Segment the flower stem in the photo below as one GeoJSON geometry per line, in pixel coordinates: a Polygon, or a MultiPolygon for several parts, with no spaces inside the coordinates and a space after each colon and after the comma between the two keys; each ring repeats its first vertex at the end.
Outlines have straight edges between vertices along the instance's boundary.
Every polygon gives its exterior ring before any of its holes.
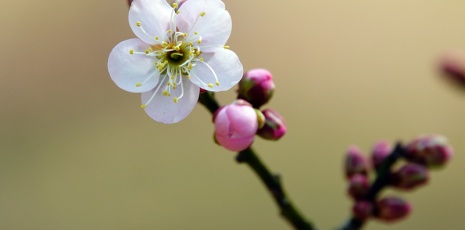
{"type": "Polygon", "coordinates": [[[298,211],[294,206],[286,194],[282,186],[280,176],[271,174],[269,170],[266,167],[256,155],[253,149],[250,147],[240,152],[235,159],[240,163],[244,163],[248,165],[257,175],[262,181],[274,199],[279,208],[280,208],[282,217],[286,219],[295,229],[304,230],[311,230],[315,229],[311,222],[307,221],[298,211]]]}
{"type": "MultiPolygon", "coordinates": [[[[391,153],[383,162],[379,168],[376,172],[377,176],[367,195],[365,199],[374,203],[377,197],[381,190],[385,188],[389,183],[391,173],[391,169],[394,164],[404,155],[405,151],[401,144],[397,143],[396,147],[394,149],[391,153]]],[[[342,230],[357,230],[361,229],[364,225],[366,221],[355,217],[352,217],[344,226],[339,229],[342,230]]],[[[375,216],[377,210],[375,208],[375,216]]]]}
{"type": "MultiPolygon", "coordinates": [[[[240,163],[245,163],[253,170],[262,181],[274,199],[279,208],[280,208],[282,217],[286,219],[296,230],[314,230],[313,224],[305,219],[294,206],[285,192],[281,183],[280,176],[272,174],[256,155],[253,149],[250,147],[238,153],[236,160],[240,163]]],[[[199,95],[199,102],[203,105],[213,114],[220,107],[212,92],[206,92],[199,95]]]]}

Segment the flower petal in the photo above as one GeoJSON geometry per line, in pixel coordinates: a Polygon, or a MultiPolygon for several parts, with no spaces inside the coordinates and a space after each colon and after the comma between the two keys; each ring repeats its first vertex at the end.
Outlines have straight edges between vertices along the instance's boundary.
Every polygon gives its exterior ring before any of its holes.
{"type": "Polygon", "coordinates": [[[196,62],[190,73],[191,77],[191,81],[198,86],[209,91],[213,91],[215,92],[228,90],[238,83],[241,79],[243,74],[243,67],[237,55],[233,51],[226,49],[219,49],[213,53],[202,53],[200,57],[204,58],[204,62],[196,62]],[[215,73],[220,85],[216,85],[215,73]],[[212,83],[211,87],[207,86],[212,83]]]}
{"type": "Polygon", "coordinates": [[[181,32],[189,33],[187,39],[197,41],[199,36],[203,39],[200,46],[202,52],[211,52],[219,48],[222,48],[228,39],[231,33],[232,25],[231,17],[228,11],[225,10],[225,6],[223,2],[219,0],[197,0],[193,1],[187,1],[180,7],[180,13],[177,17],[177,26],[181,32]],[[199,16],[204,12],[206,14],[202,17],[199,16]],[[199,33],[196,35],[192,34],[195,32],[199,33]]]}
{"type": "Polygon", "coordinates": [[[169,28],[170,21],[171,15],[173,11],[172,7],[164,0],[134,0],[131,5],[129,12],[129,24],[135,35],[147,43],[154,45],[156,42],[154,38],[157,36],[162,40],[165,40],[166,33],[169,28]],[[136,23],[140,21],[140,28],[136,23]]]}
{"type": "Polygon", "coordinates": [[[153,119],[159,122],[167,124],[176,123],[182,120],[189,115],[195,106],[198,100],[200,90],[197,86],[193,84],[188,80],[184,78],[182,82],[182,86],[184,91],[183,97],[179,99],[177,103],[174,102],[174,97],[180,97],[182,89],[180,84],[174,91],[171,87],[171,96],[164,96],[162,92],[165,90],[167,82],[167,76],[159,83],[162,84],[154,96],[151,102],[147,103],[153,95],[155,93],[156,89],[142,94],[142,103],[147,105],[145,112],[153,119]]]}
{"type": "Polygon", "coordinates": [[[155,58],[139,54],[130,54],[130,50],[139,51],[145,51],[150,46],[139,39],[135,38],[123,41],[114,47],[109,56],[108,63],[108,70],[111,77],[117,86],[124,90],[136,93],[145,92],[153,89],[159,80],[159,72],[153,65],[155,58]],[[135,85],[139,83],[143,83],[139,88],[135,85]]]}

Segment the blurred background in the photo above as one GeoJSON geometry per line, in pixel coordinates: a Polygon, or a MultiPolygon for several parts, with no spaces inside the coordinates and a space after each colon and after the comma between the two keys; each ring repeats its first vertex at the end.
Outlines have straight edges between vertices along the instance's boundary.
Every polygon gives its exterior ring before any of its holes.
{"type": "MultiPolygon", "coordinates": [[[[141,96],[120,90],[111,80],[107,71],[107,58],[112,48],[120,41],[134,37],[127,22],[127,0],[72,1],[52,0],[44,1],[19,0],[3,2],[0,12],[0,51],[0,229],[18,230],[81,229],[117,230],[134,229],[291,229],[281,218],[270,196],[249,168],[234,161],[235,154],[215,145],[212,140],[213,128],[210,115],[203,106],[197,106],[189,117],[178,124],[165,125],[154,122],[139,108],[141,96]]],[[[271,1],[266,0],[244,1],[224,0],[233,20],[233,31],[228,44],[240,57],[245,69],[261,67],[272,71],[277,87],[273,100],[264,107],[278,110],[287,120],[288,132],[282,140],[274,143],[257,139],[254,145],[260,156],[272,170],[282,174],[287,191],[303,214],[315,221],[319,229],[334,229],[347,219],[351,204],[345,192],[346,185],[341,170],[343,155],[348,145],[355,144],[368,153],[376,140],[407,141],[420,134],[438,133],[447,136],[456,151],[453,161],[443,170],[433,172],[428,186],[410,193],[387,192],[398,194],[412,202],[414,210],[406,221],[387,225],[375,221],[369,222],[366,229],[464,229],[465,206],[463,177],[465,173],[465,93],[446,83],[437,69],[438,58],[446,49],[465,49],[465,1],[457,0],[439,1],[368,1],[319,0],[271,1]]],[[[221,103],[230,103],[236,96],[232,90],[217,95],[221,103]]]]}

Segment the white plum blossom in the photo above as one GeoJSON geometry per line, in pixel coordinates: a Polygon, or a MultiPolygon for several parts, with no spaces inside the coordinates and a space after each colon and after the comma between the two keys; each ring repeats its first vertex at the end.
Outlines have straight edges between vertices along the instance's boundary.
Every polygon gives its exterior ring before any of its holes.
{"type": "Polygon", "coordinates": [[[214,92],[228,90],[239,82],[243,74],[243,68],[237,55],[225,46],[231,32],[232,24],[230,15],[221,0],[189,0],[183,3],[180,8],[175,2],[171,7],[165,0],[133,0],[129,12],[129,21],[131,29],[138,38],[126,40],[115,46],[109,55],[108,66],[109,74],[117,86],[126,91],[136,93],[141,93],[142,102],[141,106],[152,119],[165,123],[176,123],[185,118],[194,108],[198,100],[200,88],[214,92]]]}

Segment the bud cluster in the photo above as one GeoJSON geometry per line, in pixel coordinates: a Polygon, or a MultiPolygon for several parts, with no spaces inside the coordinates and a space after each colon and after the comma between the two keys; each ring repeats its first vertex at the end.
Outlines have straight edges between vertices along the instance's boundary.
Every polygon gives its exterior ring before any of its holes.
{"type": "Polygon", "coordinates": [[[411,205],[406,201],[398,197],[393,196],[378,198],[379,192],[386,187],[405,191],[409,191],[419,187],[427,183],[429,178],[429,169],[432,169],[444,166],[448,161],[452,154],[452,149],[448,144],[444,137],[437,135],[419,136],[404,146],[399,145],[395,148],[386,141],[378,141],[372,148],[370,157],[365,156],[361,150],[356,146],[350,146],[346,152],[344,166],[345,173],[348,183],[348,194],[355,201],[352,210],[353,216],[359,220],[363,221],[369,218],[373,218],[386,222],[391,222],[403,219],[411,212],[411,205]],[[369,175],[376,173],[376,180],[370,181],[369,175]],[[399,159],[405,160],[399,167],[395,162],[399,159]]]}
{"type": "Polygon", "coordinates": [[[273,81],[271,73],[267,70],[263,69],[253,69],[246,72],[239,84],[237,100],[231,104],[225,106],[219,109],[214,115],[215,131],[215,138],[216,142],[231,151],[240,151],[249,147],[253,142],[256,135],[268,140],[279,140],[286,132],[286,126],[284,118],[277,112],[271,109],[266,109],[260,110],[260,107],[267,103],[271,98],[274,92],[275,85],[273,81]]]}

